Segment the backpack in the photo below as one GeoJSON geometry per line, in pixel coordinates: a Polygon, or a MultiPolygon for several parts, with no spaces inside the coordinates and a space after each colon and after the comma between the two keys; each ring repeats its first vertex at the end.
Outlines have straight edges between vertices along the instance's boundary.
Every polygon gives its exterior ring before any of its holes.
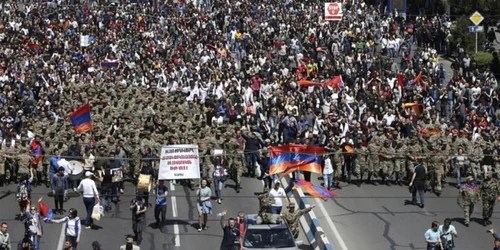
{"type": "Polygon", "coordinates": [[[19,186],[19,190],[17,194],[16,195],[17,201],[20,202],[28,199],[28,190],[27,185],[23,183],[19,186]]]}

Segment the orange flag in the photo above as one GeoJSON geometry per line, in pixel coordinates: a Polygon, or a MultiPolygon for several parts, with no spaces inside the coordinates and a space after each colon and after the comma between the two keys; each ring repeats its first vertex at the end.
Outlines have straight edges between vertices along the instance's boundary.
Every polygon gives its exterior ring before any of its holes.
{"type": "Polygon", "coordinates": [[[420,71],[420,72],[414,79],[414,84],[418,84],[419,82],[420,80],[421,82],[422,76],[422,71],[420,71]]]}

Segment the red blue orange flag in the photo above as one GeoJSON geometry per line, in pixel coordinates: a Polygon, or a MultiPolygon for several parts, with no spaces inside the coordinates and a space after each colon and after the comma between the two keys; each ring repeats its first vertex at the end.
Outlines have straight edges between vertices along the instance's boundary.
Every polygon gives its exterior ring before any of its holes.
{"type": "Polygon", "coordinates": [[[76,133],[84,133],[90,131],[92,128],[92,124],[90,112],[90,105],[87,103],[80,107],[75,111],[69,115],[69,117],[71,121],[76,133]]]}
{"type": "Polygon", "coordinates": [[[30,149],[31,147],[31,152],[35,158],[33,159],[32,164],[32,165],[36,166],[43,158],[42,151],[42,147],[40,143],[34,140],[31,142],[30,149]]]}
{"type": "Polygon", "coordinates": [[[290,144],[291,145],[278,146],[274,146],[270,148],[270,174],[276,174],[281,173],[285,174],[293,172],[298,170],[312,172],[321,174],[322,173],[321,169],[322,157],[324,153],[324,147],[290,144]]]}
{"type": "Polygon", "coordinates": [[[53,219],[53,212],[51,208],[47,205],[40,201],[38,205],[39,206],[40,214],[43,217],[45,217],[45,222],[49,222],[48,221],[53,219]]]}
{"type": "Polygon", "coordinates": [[[298,188],[302,189],[305,193],[309,193],[312,197],[320,198],[326,201],[330,198],[332,198],[337,197],[335,193],[321,186],[315,185],[302,179],[300,179],[296,181],[295,180],[293,189],[297,189],[298,188]]]}

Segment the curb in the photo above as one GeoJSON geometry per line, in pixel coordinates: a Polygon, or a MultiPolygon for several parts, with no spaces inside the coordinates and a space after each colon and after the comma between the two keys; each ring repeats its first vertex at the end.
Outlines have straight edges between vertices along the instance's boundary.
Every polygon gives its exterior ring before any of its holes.
{"type": "MultiPolygon", "coordinates": [[[[326,235],[321,226],[319,220],[316,216],[314,211],[309,212],[300,218],[300,223],[305,233],[307,238],[313,249],[318,250],[334,250],[326,235]]],[[[288,199],[291,201],[295,201],[301,210],[302,209],[310,206],[310,205],[302,190],[298,189],[288,191],[291,191],[293,195],[288,199]]],[[[282,185],[288,188],[292,187],[290,183],[290,177],[286,176],[285,178],[282,178],[282,185]]]]}

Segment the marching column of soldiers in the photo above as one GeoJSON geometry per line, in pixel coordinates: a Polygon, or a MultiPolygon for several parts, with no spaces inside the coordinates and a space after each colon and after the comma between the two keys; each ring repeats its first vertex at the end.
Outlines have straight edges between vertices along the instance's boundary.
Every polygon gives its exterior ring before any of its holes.
{"type": "MultiPolygon", "coordinates": [[[[471,134],[467,129],[462,129],[460,134],[440,132],[432,135],[415,132],[406,138],[401,137],[399,133],[389,128],[368,140],[364,137],[355,141],[354,146],[348,143],[340,144],[332,140],[326,147],[328,153],[327,157],[331,157],[336,169],[334,182],[336,187],[340,189],[339,182],[343,179],[348,183],[355,183],[359,186],[364,183],[376,185],[380,183],[391,186],[392,184],[403,185],[405,180],[408,182],[419,157],[423,158],[422,162],[426,170],[427,175],[426,182],[427,191],[431,190],[439,196],[446,183],[444,178],[461,170],[461,176],[471,176],[476,180],[485,179],[489,171],[500,172],[500,147],[496,142],[495,138],[490,137],[486,134],[472,141],[471,134]],[[455,157],[460,150],[468,158],[463,170],[455,168],[455,157]],[[347,157],[355,161],[353,174],[358,180],[350,180],[351,173],[344,167],[347,157]],[[354,148],[353,152],[347,150],[348,146],[354,148]]],[[[460,183],[457,183],[457,188],[460,188],[460,183]]]]}

